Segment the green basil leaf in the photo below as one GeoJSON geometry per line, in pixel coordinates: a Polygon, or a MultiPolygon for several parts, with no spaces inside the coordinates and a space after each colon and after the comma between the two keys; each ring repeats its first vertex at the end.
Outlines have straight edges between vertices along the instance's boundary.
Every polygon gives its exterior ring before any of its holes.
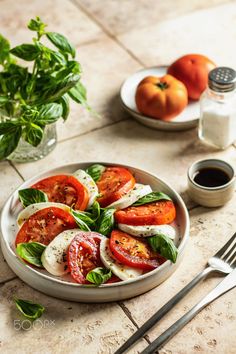
{"type": "Polygon", "coordinates": [[[100,178],[102,174],[105,170],[106,169],[105,166],[99,164],[95,164],[91,166],[90,166],[86,169],[86,173],[87,173],[92,177],[95,182],[97,182],[100,178]]]}
{"type": "Polygon", "coordinates": [[[147,240],[153,250],[172,262],[172,263],[176,263],[177,258],[178,254],[178,250],[175,245],[173,241],[168,237],[161,233],[155,236],[148,237],[147,240]]]}
{"type": "Polygon", "coordinates": [[[98,219],[99,219],[101,211],[99,203],[96,200],[90,208],[89,211],[91,212],[92,216],[92,217],[95,223],[98,219]]]}
{"type": "Polygon", "coordinates": [[[50,52],[51,56],[51,61],[58,63],[62,65],[66,65],[67,63],[67,62],[63,54],[62,53],[51,50],[50,52]]]}
{"type": "Polygon", "coordinates": [[[107,236],[110,234],[114,227],[115,222],[114,218],[114,214],[116,210],[117,209],[103,209],[103,210],[97,222],[97,232],[101,233],[102,235],[107,236]]]}
{"type": "Polygon", "coordinates": [[[39,114],[36,119],[37,124],[44,125],[51,124],[55,122],[61,117],[63,112],[62,105],[58,103],[49,103],[42,106],[39,111],[39,114]]]}
{"type": "Polygon", "coordinates": [[[44,30],[46,26],[37,15],[36,19],[31,19],[27,26],[28,28],[29,29],[33,31],[39,32],[39,33],[41,36],[44,32],[44,30]]]}
{"type": "Polygon", "coordinates": [[[67,38],[60,34],[55,32],[47,32],[46,35],[49,40],[58,48],[63,52],[68,53],[72,55],[72,57],[75,57],[75,48],[71,45],[67,39],[67,38]]]}
{"type": "Polygon", "coordinates": [[[78,211],[76,211],[72,209],[70,211],[80,229],[84,231],[91,231],[91,228],[94,228],[95,224],[94,225],[94,220],[87,214],[89,213],[78,211]]]}
{"type": "Polygon", "coordinates": [[[48,199],[47,194],[39,190],[32,188],[27,188],[18,191],[19,198],[24,207],[26,207],[32,204],[44,202],[48,202],[48,199]]]}
{"type": "Polygon", "coordinates": [[[28,300],[18,299],[14,299],[16,306],[21,313],[27,318],[34,320],[42,316],[42,315],[45,310],[45,309],[42,305],[33,303],[33,302],[28,300]]]}
{"type": "Polygon", "coordinates": [[[91,107],[88,106],[87,100],[87,96],[86,89],[80,81],[75,85],[75,86],[68,91],[68,93],[73,100],[78,103],[81,104],[89,110],[91,110],[91,107]]]}
{"type": "Polygon", "coordinates": [[[22,131],[22,130],[21,126],[16,126],[14,131],[5,134],[0,137],[0,160],[4,159],[5,158],[11,154],[16,148],[18,144],[21,137],[22,131]]]}
{"type": "Polygon", "coordinates": [[[70,112],[69,98],[68,97],[66,93],[65,95],[63,95],[59,100],[60,105],[61,103],[62,109],[62,113],[61,115],[64,121],[66,121],[70,112]]]}
{"type": "Polygon", "coordinates": [[[16,250],[18,254],[21,258],[25,260],[29,263],[38,267],[43,267],[41,260],[41,257],[43,252],[46,248],[47,247],[43,244],[36,242],[29,242],[27,243],[21,243],[17,244],[16,250]]]}
{"type": "Polygon", "coordinates": [[[39,56],[40,52],[39,48],[35,45],[31,44],[22,44],[11,49],[10,52],[14,55],[18,57],[27,61],[32,61],[36,59],[39,56]]]}
{"type": "Polygon", "coordinates": [[[86,280],[87,280],[92,283],[98,286],[105,282],[112,277],[112,271],[106,268],[98,267],[89,272],[86,276],[86,280]]]}
{"type": "Polygon", "coordinates": [[[10,46],[9,41],[0,34],[0,64],[4,64],[5,60],[7,60],[9,58],[9,54],[10,46]]]}
{"type": "Polygon", "coordinates": [[[5,104],[5,103],[9,101],[9,97],[7,96],[2,96],[1,94],[0,99],[0,106],[4,106],[5,104]]]}
{"type": "Polygon", "coordinates": [[[24,140],[33,146],[36,147],[39,145],[42,140],[43,136],[43,129],[38,125],[32,122],[25,126],[23,133],[23,136],[24,140]]]}
{"type": "Polygon", "coordinates": [[[153,202],[155,202],[161,200],[166,200],[171,201],[171,198],[167,195],[161,192],[152,192],[141,198],[132,205],[133,206],[138,206],[153,202]]]}
{"type": "Polygon", "coordinates": [[[16,123],[9,119],[10,120],[8,120],[4,122],[0,122],[0,135],[3,135],[9,133],[13,133],[18,127],[16,123]]]}

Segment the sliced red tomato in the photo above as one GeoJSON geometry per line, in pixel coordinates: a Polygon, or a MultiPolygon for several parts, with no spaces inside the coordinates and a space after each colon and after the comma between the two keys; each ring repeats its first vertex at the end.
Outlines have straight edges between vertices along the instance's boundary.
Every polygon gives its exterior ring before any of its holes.
{"type": "Polygon", "coordinates": [[[112,277],[105,282],[105,284],[109,284],[118,282],[122,281],[120,278],[114,275],[112,275],[112,277]]]}
{"type": "Polygon", "coordinates": [[[50,202],[56,202],[65,204],[72,207],[77,210],[85,210],[87,206],[89,198],[87,190],[74,176],[62,175],[55,175],[57,176],[52,176],[44,179],[34,184],[31,188],[39,189],[40,190],[47,194],[48,198],[50,202]]]}
{"type": "Polygon", "coordinates": [[[120,167],[107,167],[101,176],[97,183],[99,191],[100,197],[97,199],[101,206],[105,207],[109,205],[119,199],[133,188],[135,184],[135,180],[133,176],[126,168],[120,167]]]}
{"type": "Polygon", "coordinates": [[[173,201],[158,201],[135,207],[129,207],[125,209],[121,210],[115,212],[115,218],[116,222],[135,226],[142,225],[155,225],[166,224],[170,223],[175,219],[176,215],[176,210],[173,201]]]}
{"type": "Polygon", "coordinates": [[[166,260],[155,252],[150,247],[145,240],[138,239],[123,232],[118,230],[113,230],[111,234],[110,241],[109,245],[112,253],[117,260],[123,264],[128,266],[145,270],[152,270],[156,268],[166,260]]]}
{"type": "Polygon", "coordinates": [[[75,237],[72,241],[68,249],[67,259],[68,263],[68,268],[74,280],[80,284],[89,283],[86,279],[87,273],[94,269],[98,267],[102,267],[103,266],[100,259],[100,253],[99,248],[102,237],[99,233],[93,232],[85,232],[81,231],[75,237]]]}
{"type": "Polygon", "coordinates": [[[17,234],[15,244],[21,243],[32,242],[39,242],[47,245],[60,233],[65,230],[76,228],[76,223],[71,215],[67,212],[59,208],[55,207],[50,207],[48,208],[42,209],[36,212],[32,215],[24,223],[17,234]]]}

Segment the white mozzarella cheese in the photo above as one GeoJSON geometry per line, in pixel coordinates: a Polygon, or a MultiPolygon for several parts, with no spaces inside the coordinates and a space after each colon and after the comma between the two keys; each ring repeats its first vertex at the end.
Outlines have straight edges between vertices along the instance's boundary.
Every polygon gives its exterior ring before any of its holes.
{"type": "Polygon", "coordinates": [[[84,185],[84,186],[87,190],[89,195],[89,200],[87,208],[91,207],[95,201],[98,195],[98,188],[92,177],[83,170],[79,169],[73,175],[80,183],[84,185]]]}
{"type": "Polygon", "coordinates": [[[32,204],[28,206],[20,212],[17,219],[17,223],[20,228],[26,220],[32,215],[38,211],[47,208],[52,207],[56,207],[68,212],[70,212],[70,207],[66,205],[61,203],[47,202],[42,202],[44,203],[40,203],[32,204]]]}
{"type": "Polygon", "coordinates": [[[46,248],[43,253],[41,259],[43,265],[46,270],[51,274],[56,276],[60,276],[64,274],[68,273],[68,269],[66,257],[68,248],[73,238],[82,230],[78,229],[74,229],[72,230],[68,230],[64,231],[55,237],[46,248]]]}
{"type": "Polygon", "coordinates": [[[144,196],[152,192],[152,190],[150,186],[136,183],[133,189],[118,200],[106,207],[109,208],[114,208],[118,210],[123,209],[128,207],[144,196]]]}
{"type": "Polygon", "coordinates": [[[144,237],[153,236],[158,234],[161,233],[167,236],[172,239],[175,239],[176,233],[176,232],[175,228],[171,226],[166,224],[162,225],[151,225],[135,226],[124,224],[118,224],[118,228],[123,231],[133,236],[140,237],[144,237]]]}
{"type": "Polygon", "coordinates": [[[142,270],[126,266],[120,263],[115,259],[113,257],[109,247],[109,239],[105,238],[101,240],[100,247],[100,254],[101,260],[105,266],[109,269],[117,276],[121,279],[124,280],[133,279],[143,274],[142,270]]]}

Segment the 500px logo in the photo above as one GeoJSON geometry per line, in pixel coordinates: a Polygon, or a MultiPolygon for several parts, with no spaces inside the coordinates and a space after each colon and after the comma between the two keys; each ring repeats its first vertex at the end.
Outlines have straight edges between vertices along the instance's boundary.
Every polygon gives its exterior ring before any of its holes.
{"type": "Polygon", "coordinates": [[[33,328],[34,329],[38,329],[47,328],[53,326],[55,326],[55,320],[49,320],[45,319],[45,320],[36,319],[35,321],[27,320],[28,319],[24,320],[17,319],[13,321],[14,327],[15,330],[20,331],[18,330],[23,330],[27,331],[33,328]]]}

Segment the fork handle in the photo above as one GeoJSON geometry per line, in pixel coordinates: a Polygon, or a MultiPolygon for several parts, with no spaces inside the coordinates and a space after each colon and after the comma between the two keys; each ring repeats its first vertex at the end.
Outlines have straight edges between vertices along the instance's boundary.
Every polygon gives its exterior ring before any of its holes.
{"type": "Polygon", "coordinates": [[[214,269],[210,267],[207,267],[201,272],[190,282],[182,289],[172,298],[158,311],[147,321],[114,353],[116,354],[120,354],[124,353],[127,349],[139,339],[151,328],[167,313],[186,295],[202,280],[207,277],[208,274],[214,271],[214,269]]]}

